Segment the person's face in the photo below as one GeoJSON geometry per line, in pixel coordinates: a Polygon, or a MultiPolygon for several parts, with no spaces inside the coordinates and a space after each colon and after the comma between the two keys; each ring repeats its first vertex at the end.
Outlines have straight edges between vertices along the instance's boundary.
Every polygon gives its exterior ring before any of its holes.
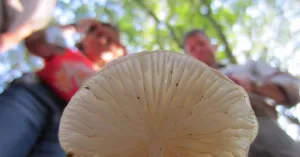
{"type": "Polygon", "coordinates": [[[120,43],[119,34],[118,32],[109,26],[100,24],[93,24],[90,29],[84,38],[82,42],[84,51],[88,58],[95,63],[100,66],[102,66],[108,62],[121,56],[125,55],[126,53],[125,47],[120,43]]]}
{"type": "Polygon", "coordinates": [[[209,39],[204,35],[200,33],[193,35],[188,37],[185,42],[184,45],[185,52],[189,55],[203,62],[209,66],[214,66],[216,63],[215,53],[216,47],[210,43],[209,39]]]}

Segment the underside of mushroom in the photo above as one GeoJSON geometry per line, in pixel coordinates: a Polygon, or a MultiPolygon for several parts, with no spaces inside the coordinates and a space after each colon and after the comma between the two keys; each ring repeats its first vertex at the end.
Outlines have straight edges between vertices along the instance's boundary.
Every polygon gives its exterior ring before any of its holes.
{"type": "Polygon", "coordinates": [[[151,51],[138,53],[119,58],[106,65],[102,70],[84,82],[81,88],[74,96],[64,111],[61,121],[59,132],[59,136],[62,147],[70,156],[87,157],[246,157],[250,145],[256,136],[258,127],[256,118],[250,105],[247,93],[239,86],[235,84],[222,74],[199,61],[186,55],[167,51],[151,51]]]}

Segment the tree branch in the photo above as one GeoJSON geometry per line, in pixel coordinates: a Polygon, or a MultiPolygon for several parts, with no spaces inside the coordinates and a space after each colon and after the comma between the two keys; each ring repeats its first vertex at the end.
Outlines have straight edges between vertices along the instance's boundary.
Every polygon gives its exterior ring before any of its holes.
{"type": "MultiPolygon", "coordinates": [[[[158,33],[156,33],[156,39],[158,42],[157,43],[160,49],[163,50],[164,47],[163,47],[158,33]]],[[[158,24],[155,29],[157,30],[155,31],[159,31],[158,24]]]]}
{"type": "Polygon", "coordinates": [[[232,51],[225,35],[223,32],[222,26],[213,18],[212,11],[209,4],[208,5],[206,0],[202,0],[202,2],[204,2],[207,8],[208,9],[207,14],[204,15],[210,22],[216,30],[218,34],[221,39],[221,40],[225,45],[225,52],[231,63],[236,64],[237,62],[235,58],[232,53],[232,51]]]}
{"type": "Polygon", "coordinates": [[[160,20],[159,19],[155,14],[155,13],[148,8],[144,3],[139,0],[135,0],[135,1],[140,7],[146,11],[148,15],[149,15],[154,19],[157,24],[162,24],[166,26],[168,28],[169,32],[173,38],[173,39],[176,43],[179,48],[182,48],[183,47],[180,41],[177,37],[175,31],[171,25],[170,24],[160,20]]]}

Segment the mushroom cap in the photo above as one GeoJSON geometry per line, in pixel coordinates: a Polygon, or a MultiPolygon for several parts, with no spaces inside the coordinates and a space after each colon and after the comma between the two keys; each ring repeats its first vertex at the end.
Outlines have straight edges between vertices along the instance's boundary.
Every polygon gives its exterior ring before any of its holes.
{"type": "Polygon", "coordinates": [[[73,97],[64,111],[59,128],[59,139],[63,148],[69,156],[90,157],[247,157],[250,145],[256,136],[258,128],[257,120],[251,107],[247,93],[239,86],[235,84],[221,73],[209,67],[203,63],[187,55],[165,51],[151,51],[132,54],[115,60],[108,64],[100,71],[85,81],[80,89],[73,97]]]}

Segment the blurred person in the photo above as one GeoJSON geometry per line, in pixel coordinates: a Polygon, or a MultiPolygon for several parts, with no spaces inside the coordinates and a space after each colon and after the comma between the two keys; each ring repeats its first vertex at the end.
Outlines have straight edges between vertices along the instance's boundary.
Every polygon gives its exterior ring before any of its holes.
{"type": "Polygon", "coordinates": [[[218,64],[215,54],[217,47],[210,42],[210,39],[203,30],[196,29],[187,33],[184,38],[184,47],[185,53],[203,62],[213,68],[218,69],[236,83],[242,86],[248,93],[252,107],[258,119],[259,127],[258,135],[251,147],[249,151],[249,157],[295,157],[299,156],[300,150],[299,146],[280,128],[276,121],[277,115],[275,108],[276,105],[281,104],[290,107],[296,105],[299,101],[299,80],[287,73],[282,72],[277,69],[270,66],[262,61],[249,61],[243,65],[233,65],[225,67],[224,65],[218,64]]]}
{"type": "Polygon", "coordinates": [[[51,19],[52,12],[56,5],[56,0],[0,0],[0,53],[5,52],[17,44],[32,33],[32,32],[36,31],[45,27],[51,19]]]}
{"type": "MultiPolygon", "coordinates": [[[[81,42],[80,41],[77,45],[79,49],[71,49],[63,42],[64,40],[63,33],[61,32],[59,27],[51,28],[34,33],[29,37],[25,39],[25,44],[29,51],[34,54],[45,59],[45,67],[41,70],[37,72],[37,75],[51,87],[56,93],[68,102],[79,88],[83,80],[105,64],[110,61],[121,56],[125,55],[126,51],[124,46],[120,42],[120,35],[117,28],[107,23],[102,23],[95,21],[88,21],[91,25],[85,30],[83,30],[85,34],[81,42]],[[58,35],[52,35],[56,33],[58,35]]],[[[71,27],[64,27],[70,29],[71,27]]]]}
{"type": "Polygon", "coordinates": [[[31,52],[45,59],[45,68],[35,74],[29,73],[23,77],[14,81],[0,96],[0,129],[0,156],[11,157],[31,156],[32,157],[65,157],[66,155],[59,144],[58,137],[58,129],[61,115],[64,108],[72,95],[79,87],[83,79],[96,71],[95,66],[101,66],[112,59],[120,55],[120,50],[116,51],[116,43],[122,47],[124,54],[125,50],[119,40],[119,32],[112,26],[108,24],[97,22],[93,20],[85,20],[75,24],[64,26],[59,26],[54,29],[50,26],[50,31],[46,29],[34,33],[26,39],[25,44],[31,52]],[[74,50],[66,47],[63,39],[59,40],[60,33],[51,37],[44,35],[48,32],[56,33],[52,30],[71,31],[85,31],[86,34],[78,45],[83,51],[74,50]],[[100,43],[100,41],[107,39],[106,45],[100,43]],[[64,63],[75,61],[79,64],[73,63],[69,65],[64,63]],[[103,54],[110,54],[109,57],[103,57],[103,54]],[[54,77],[57,73],[58,77],[54,77]]]}

